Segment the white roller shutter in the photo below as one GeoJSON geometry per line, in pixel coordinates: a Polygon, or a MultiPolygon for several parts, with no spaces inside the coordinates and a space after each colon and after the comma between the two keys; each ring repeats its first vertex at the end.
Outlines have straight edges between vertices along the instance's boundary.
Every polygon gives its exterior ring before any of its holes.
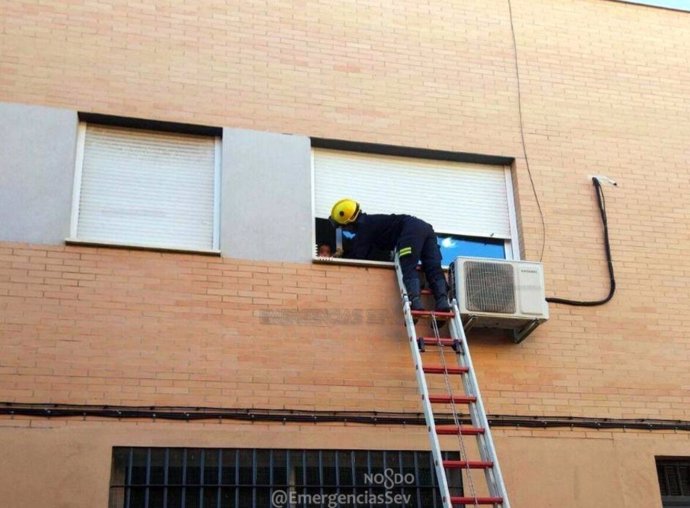
{"type": "Polygon", "coordinates": [[[315,211],[316,217],[327,218],[334,202],[344,197],[356,199],[366,213],[402,213],[416,216],[432,224],[437,232],[461,235],[510,239],[511,232],[505,168],[501,166],[451,162],[368,154],[322,149],[315,149],[314,154],[314,173],[315,211]]]}
{"type": "Polygon", "coordinates": [[[194,250],[211,250],[215,248],[215,217],[216,141],[214,137],[143,130],[88,124],[85,131],[76,216],[76,239],[93,242],[194,250]]]}

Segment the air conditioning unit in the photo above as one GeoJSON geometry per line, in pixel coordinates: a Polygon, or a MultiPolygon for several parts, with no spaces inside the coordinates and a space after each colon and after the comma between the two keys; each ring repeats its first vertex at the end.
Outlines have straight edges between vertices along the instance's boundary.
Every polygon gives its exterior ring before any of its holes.
{"type": "Polygon", "coordinates": [[[543,269],[541,263],[533,262],[459,257],[450,265],[449,274],[452,296],[457,300],[465,330],[474,327],[508,329],[513,331],[513,338],[516,343],[521,342],[538,326],[548,319],[548,307],[545,297],[543,269]]]}

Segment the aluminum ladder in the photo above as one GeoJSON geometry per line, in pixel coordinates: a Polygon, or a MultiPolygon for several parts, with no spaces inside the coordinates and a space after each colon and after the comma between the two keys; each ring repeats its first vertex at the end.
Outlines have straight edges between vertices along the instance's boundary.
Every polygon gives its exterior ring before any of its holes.
{"type": "Polygon", "coordinates": [[[510,508],[507,494],[479,389],[456,299],[451,302],[452,311],[447,313],[430,311],[412,311],[403,280],[398,254],[395,254],[395,267],[401,296],[406,328],[424,413],[443,508],[450,508],[461,505],[469,506],[492,505],[496,508],[510,508]],[[457,436],[460,455],[460,460],[443,460],[439,435],[457,436]],[[460,470],[463,480],[463,496],[451,496],[448,483],[447,470],[460,470]],[[437,424],[433,406],[441,404],[451,407],[453,424],[437,424]],[[445,393],[430,395],[427,374],[443,377],[443,388],[445,393]],[[440,359],[440,365],[423,365],[422,354],[427,346],[432,346],[440,359]],[[418,337],[415,325],[417,319],[429,320],[433,331],[433,336],[418,337]],[[479,454],[479,460],[470,460],[468,449],[472,443],[467,444],[463,438],[467,435],[476,436],[476,449],[473,454],[479,454]],[[467,405],[471,425],[462,425],[457,409],[457,405],[467,405]],[[483,470],[485,483],[482,494],[478,494],[475,482],[474,470],[483,470]],[[450,338],[441,338],[439,331],[439,320],[448,320],[450,338]],[[464,393],[460,395],[453,393],[453,384],[462,386],[464,393]],[[470,496],[466,495],[465,482],[470,486],[470,496]],[[459,375],[461,383],[452,383],[459,375]]]}

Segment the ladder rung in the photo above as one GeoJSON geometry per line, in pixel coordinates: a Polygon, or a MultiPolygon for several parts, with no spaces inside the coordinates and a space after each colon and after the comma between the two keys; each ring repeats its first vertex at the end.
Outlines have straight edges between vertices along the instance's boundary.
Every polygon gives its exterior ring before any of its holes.
{"type": "Polygon", "coordinates": [[[471,497],[451,496],[451,504],[456,505],[481,505],[502,504],[504,498],[500,497],[471,497]]]}
{"type": "Polygon", "coordinates": [[[451,469],[464,469],[468,468],[473,469],[488,469],[493,467],[493,461],[475,461],[453,460],[444,460],[442,465],[446,468],[451,469]]]}
{"type": "Polygon", "coordinates": [[[436,425],[436,433],[439,435],[475,435],[482,434],[486,431],[484,428],[469,426],[443,425],[436,425]]]}
{"type": "Polygon", "coordinates": [[[455,367],[433,366],[424,366],[422,371],[428,374],[445,374],[443,373],[452,374],[461,374],[469,372],[469,367],[455,367]]]}
{"type": "Polygon", "coordinates": [[[450,312],[424,311],[416,311],[412,310],[411,313],[413,317],[424,317],[429,318],[433,316],[440,318],[450,318],[454,317],[454,312],[450,312]]]}
{"type": "Polygon", "coordinates": [[[449,404],[452,402],[456,403],[465,404],[476,402],[477,398],[473,396],[457,395],[429,395],[429,401],[432,403],[444,403],[449,404]]]}
{"type": "Polygon", "coordinates": [[[429,289],[422,289],[421,292],[422,295],[431,295],[433,294],[431,290],[429,289]]]}
{"type": "Polygon", "coordinates": [[[442,338],[438,339],[434,337],[422,337],[423,343],[426,345],[438,345],[439,341],[443,346],[452,346],[454,342],[454,339],[450,338],[442,338]]]}

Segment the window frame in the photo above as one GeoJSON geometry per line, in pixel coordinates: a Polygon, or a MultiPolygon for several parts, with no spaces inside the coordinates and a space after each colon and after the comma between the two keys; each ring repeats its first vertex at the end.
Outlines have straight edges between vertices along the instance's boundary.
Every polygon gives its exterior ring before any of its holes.
{"type": "Polygon", "coordinates": [[[78,127],[72,199],[69,237],[64,241],[68,244],[112,247],[134,249],[220,255],[220,201],[222,154],[222,137],[215,134],[203,133],[197,135],[205,135],[214,139],[213,211],[212,247],[204,249],[198,249],[172,246],[168,247],[127,242],[107,241],[95,241],[78,237],[78,224],[79,218],[86,136],[88,124],[107,127],[119,127],[123,129],[186,134],[187,133],[173,128],[159,129],[146,125],[138,126],[134,120],[120,124],[116,122],[99,122],[80,119],[78,127]]]}
{"type": "MultiPolygon", "coordinates": [[[[512,165],[506,163],[498,164],[486,162],[486,164],[503,166],[507,198],[510,238],[504,240],[504,248],[506,256],[505,260],[517,261],[521,259],[521,251],[515,194],[512,165]]],[[[314,246],[312,250],[312,262],[328,264],[338,264],[358,266],[387,267],[392,267],[395,263],[387,261],[380,261],[337,258],[322,258],[317,256],[316,219],[321,217],[316,217],[315,160],[315,151],[320,148],[331,148],[312,145],[310,157],[311,167],[311,244],[314,246]]],[[[407,153],[389,153],[370,151],[359,151],[351,147],[349,148],[337,148],[342,150],[361,154],[382,155],[437,160],[421,155],[411,155],[407,153]]],[[[468,237],[458,232],[435,231],[437,235],[447,235],[463,237],[468,237]]]]}
{"type": "Polygon", "coordinates": [[[648,1],[640,0],[612,0],[620,3],[643,6],[646,7],[669,10],[680,12],[690,12],[690,8],[686,6],[664,5],[657,3],[648,1]]]}
{"type": "Polygon", "coordinates": [[[655,459],[655,466],[657,473],[657,477],[659,481],[659,488],[661,496],[661,500],[663,508],[667,508],[676,507],[681,508],[690,507],[690,485],[680,484],[679,482],[679,487],[682,491],[680,495],[663,495],[663,493],[668,487],[669,477],[664,475],[663,479],[667,482],[665,486],[661,486],[662,474],[662,467],[665,475],[667,467],[674,468],[674,473],[678,473],[680,481],[680,467],[687,467],[690,471],[690,457],[677,457],[657,456],[655,459]]]}

